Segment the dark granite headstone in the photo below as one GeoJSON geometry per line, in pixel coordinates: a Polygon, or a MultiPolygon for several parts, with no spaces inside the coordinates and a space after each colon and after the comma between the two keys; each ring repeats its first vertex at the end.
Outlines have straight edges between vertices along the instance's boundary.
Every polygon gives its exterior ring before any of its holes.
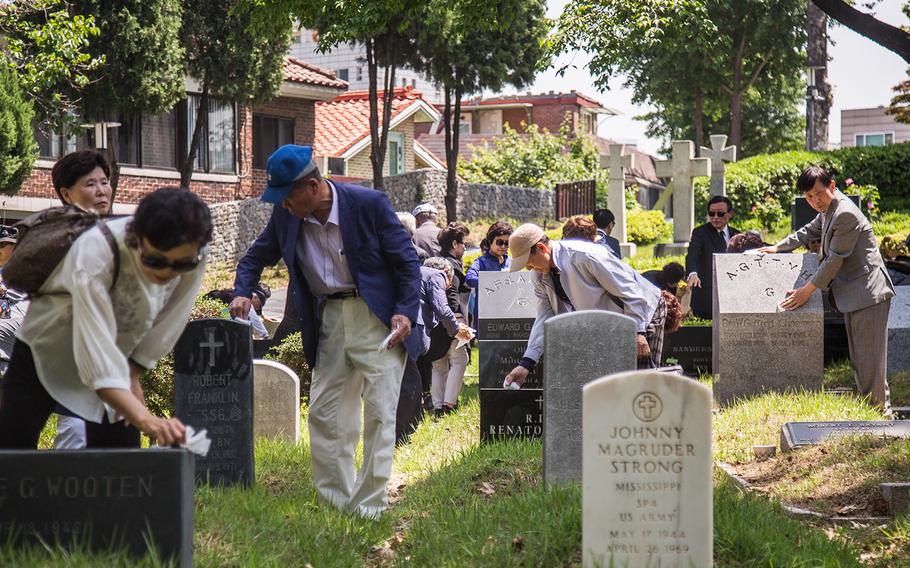
{"type": "Polygon", "coordinates": [[[871,435],[881,437],[910,438],[910,420],[889,420],[887,421],[848,421],[826,422],[791,422],[784,424],[781,428],[780,443],[782,451],[790,451],[797,448],[817,444],[830,436],[860,435],[871,435]]]}
{"type": "Polygon", "coordinates": [[[663,361],[668,364],[670,359],[675,359],[677,364],[682,367],[686,375],[697,377],[701,373],[712,373],[712,328],[707,326],[693,326],[691,327],[680,327],[676,332],[664,335],[663,356],[663,361]]]}
{"type": "Polygon", "coordinates": [[[212,442],[208,456],[197,459],[196,476],[198,481],[213,484],[252,484],[254,477],[253,436],[253,377],[251,328],[247,325],[227,320],[207,319],[189,322],[174,351],[176,414],[182,421],[198,430],[205,427],[212,442]]]}
{"type": "MultiPolygon", "coordinates": [[[[479,378],[480,388],[501,388],[505,376],[515,367],[525,351],[527,341],[486,341],[481,343],[479,363],[479,378]]],[[[524,388],[542,388],[542,371],[543,365],[538,365],[527,377],[524,388]]]]}
{"type": "Polygon", "coordinates": [[[500,389],[482,389],[480,394],[481,410],[481,442],[515,438],[540,438],[543,432],[543,390],[523,388],[519,390],[500,389]]]}
{"type": "Polygon", "coordinates": [[[192,563],[194,512],[194,458],[187,450],[169,449],[138,450],[28,451],[0,451],[0,542],[41,547],[43,542],[64,547],[86,547],[91,550],[125,549],[135,556],[147,554],[151,543],[162,560],[173,560],[178,566],[189,567],[192,563]]]}
{"type": "Polygon", "coordinates": [[[535,391],[542,397],[543,377],[543,364],[537,365],[535,372],[530,373],[521,391],[502,389],[503,379],[517,364],[525,350],[536,315],[537,299],[533,289],[532,276],[527,272],[480,272],[477,291],[479,319],[478,323],[481,420],[481,440],[485,441],[505,437],[539,437],[542,432],[542,424],[537,413],[541,413],[540,408],[528,414],[535,391]]]}
{"type": "MultiPolygon", "coordinates": [[[[796,231],[812,221],[819,213],[810,206],[804,197],[796,197],[793,204],[791,204],[791,230],[796,231]]],[[[855,195],[848,195],[855,205],[860,206],[860,197],[855,195]]]]}

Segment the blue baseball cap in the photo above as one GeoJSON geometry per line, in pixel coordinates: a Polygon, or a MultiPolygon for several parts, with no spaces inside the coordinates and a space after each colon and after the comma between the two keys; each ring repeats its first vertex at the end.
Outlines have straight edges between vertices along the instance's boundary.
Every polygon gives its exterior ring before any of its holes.
{"type": "Polygon", "coordinates": [[[313,147],[288,144],[280,147],[267,160],[267,186],[261,197],[261,201],[271,203],[279,204],[286,198],[292,189],[295,182],[318,168],[313,158],[313,147]]]}

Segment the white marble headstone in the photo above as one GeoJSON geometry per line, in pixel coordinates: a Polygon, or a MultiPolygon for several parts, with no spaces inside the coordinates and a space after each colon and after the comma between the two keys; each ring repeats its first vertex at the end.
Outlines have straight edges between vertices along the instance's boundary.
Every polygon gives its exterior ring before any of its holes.
{"type": "Polygon", "coordinates": [[[254,360],[253,430],[255,439],[263,437],[273,439],[281,438],[298,444],[300,433],[300,383],[296,373],[283,364],[269,360],[254,360]]]}
{"type": "Polygon", "coordinates": [[[712,444],[711,429],[711,390],[698,382],[678,375],[651,371],[634,371],[605,377],[584,386],[583,395],[583,558],[585,567],[682,568],[713,566],[712,444]]]}

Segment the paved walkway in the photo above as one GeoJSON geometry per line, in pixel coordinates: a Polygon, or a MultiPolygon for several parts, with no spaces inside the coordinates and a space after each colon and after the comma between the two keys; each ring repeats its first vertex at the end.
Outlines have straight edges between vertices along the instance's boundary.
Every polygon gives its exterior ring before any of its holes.
{"type": "Polygon", "coordinates": [[[285,306],[287,295],[287,288],[281,289],[273,289],[271,296],[267,301],[263,309],[263,315],[280,321],[283,319],[285,306]]]}

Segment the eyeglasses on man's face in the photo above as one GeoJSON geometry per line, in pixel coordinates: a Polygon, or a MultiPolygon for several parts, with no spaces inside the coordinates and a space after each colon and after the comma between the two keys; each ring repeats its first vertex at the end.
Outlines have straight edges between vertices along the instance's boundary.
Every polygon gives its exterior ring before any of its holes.
{"type": "Polygon", "coordinates": [[[721,217],[725,216],[728,212],[726,211],[709,211],[708,214],[709,217],[721,217]]]}

